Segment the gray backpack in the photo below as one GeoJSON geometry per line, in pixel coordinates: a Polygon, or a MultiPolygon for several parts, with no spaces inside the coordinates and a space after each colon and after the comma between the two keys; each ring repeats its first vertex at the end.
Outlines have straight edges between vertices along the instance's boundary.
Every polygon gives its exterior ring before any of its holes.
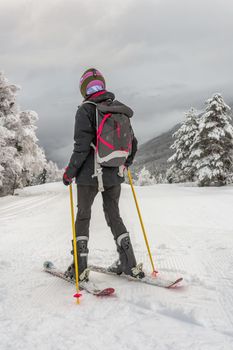
{"type": "Polygon", "coordinates": [[[123,177],[122,168],[127,158],[130,155],[132,148],[133,133],[129,117],[128,115],[123,113],[129,111],[133,113],[131,109],[117,101],[108,101],[104,103],[95,103],[91,101],[85,101],[84,103],[92,104],[96,106],[96,145],[91,144],[95,151],[95,172],[92,177],[97,177],[99,185],[99,190],[103,192],[102,167],[119,167],[119,175],[123,177]]]}

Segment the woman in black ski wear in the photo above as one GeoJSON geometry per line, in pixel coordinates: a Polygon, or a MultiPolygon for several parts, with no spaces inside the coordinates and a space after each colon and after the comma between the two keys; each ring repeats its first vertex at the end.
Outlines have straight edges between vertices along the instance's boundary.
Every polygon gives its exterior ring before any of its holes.
{"type": "MultiPolygon", "coordinates": [[[[98,185],[97,178],[93,177],[94,171],[94,150],[91,144],[96,145],[96,105],[89,103],[85,103],[78,108],[75,119],[74,140],[74,149],[68,166],[63,176],[63,183],[67,186],[71,184],[74,177],[76,178],[78,197],[78,210],[75,224],[77,241],[79,276],[80,281],[88,280],[87,265],[88,251],[89,229],[91,214],[91,208],[98,191],[98,185]]],[[[119,201],[121,190],[121,183],[124,182],[124,177],[119,176],[119,168],[113,167],[102,167],[104,192],[102,192],[103,206],[106,221],[112,232],[119,255],[119,260],[111,266],[111,270],[119,275],[123,272],[136,278],[140,278],[144,277],[143,271],[137,266],[129,234],[120,216],[119,207],[119,201]]],[[[108,101],[114,101],[115,97],[113,93],[106,91],[104,77],[97,69],[91,68],[84,72],[80,80],[80,90],[84,100],[97,103],[108,101]]],[[[129,167],[132,163],[137,150],[137,139],[133,135],[132,148],[131,153],[128,157],[125,163],[125,168],[129,167]]],[[[122,113],[131,118],[134,112],[124,104],[117,102],[122,113]]],[[[66,271],[66,275],[72,278],[75,278],[74,263],[73,261],[66,271]]]]}

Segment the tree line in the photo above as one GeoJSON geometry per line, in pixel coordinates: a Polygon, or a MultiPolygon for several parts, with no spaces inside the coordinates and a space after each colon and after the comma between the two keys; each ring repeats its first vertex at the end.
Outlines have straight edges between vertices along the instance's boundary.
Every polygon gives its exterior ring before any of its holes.
{"type": "Polygon", "coordinates": [[[167,161],[172,164],[168,170],[166,175],[167,181],[171,183],[182,182],[196,182],[200,186],[221,186],[233,182],[233,130],[231,114],[231,108],[225,103],[221,94],[214,94],[211,98],[206,101],[206,106],[204,111],[199,113],[193,108],[186,113],[184,121],[178,131],[173,134],[175,140],[171,147],[175,152],[167,161]]]}

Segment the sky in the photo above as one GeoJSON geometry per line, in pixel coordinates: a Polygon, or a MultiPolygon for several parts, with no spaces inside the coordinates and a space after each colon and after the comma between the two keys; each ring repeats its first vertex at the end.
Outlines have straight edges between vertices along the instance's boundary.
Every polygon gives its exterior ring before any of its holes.
{"type": "Polygon", "coordinates": [[[0,0],[0,68],[11,82],[22,87],[18,97],[21,108],[35,110],[39,116],[37,135],[49,159],[56,161],[62,167],[68,163],[73,148],[73,133],[75,114],[78,106],[82,101],[79,89],[79,79],[83,72],[92,66],[100,70],[105,78],[108,90],[114,92],[117,99],[129,105],[135,112],[132,122],[134,130],[140,144],[168,130],[184,118],[184,112],[193,107],[202,111],[206,99],[216,92],[221,92],[228,105],[233,103],[233,80],[232,76],[233,54],[233,0],[70,0],[0,0]]]}

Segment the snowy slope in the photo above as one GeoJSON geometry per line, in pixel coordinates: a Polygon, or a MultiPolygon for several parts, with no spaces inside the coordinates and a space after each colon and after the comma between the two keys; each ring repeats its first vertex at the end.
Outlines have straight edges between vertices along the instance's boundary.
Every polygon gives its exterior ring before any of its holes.
{"type": "MultiPolygon", "coordinates": [[[[137,188],[142,213],[156,264],[161,274],[172,275],[183,275],[185,279],[184,287],[174,290],[166,290],[93,273],[91,278],[103,286],[114,286],[118,296],[100,299],[84,293],[80,305],[76,305],[72,296],[74,292],[73,286],[42,272],[43,260],[53,260],[59,267],[66,268],[70,261],[70,247],[71,233],[68,189],[59,183],[28,188],[18,192],[19,196],[0,198],[0,350],[23,349],[131,349],[187,350],[188,348],[206,350],[225,349],[229,350],[233,348],[233,219],[232,211],[233,203],[233,187],[211,188],[199,188],[177,185],[156,185],[152,187],[137,188]]],[[[105,265],[111,263],[116,256],[112,237],[104,221],[100,194],[94,204],[91,227],[90,262],[105,265]]],[[[121,212],[131,234],[138,260],[144,262],[145,269],[149,271],[150,266],[129,186],[124,185],[121,202],[121,212]]]]}

